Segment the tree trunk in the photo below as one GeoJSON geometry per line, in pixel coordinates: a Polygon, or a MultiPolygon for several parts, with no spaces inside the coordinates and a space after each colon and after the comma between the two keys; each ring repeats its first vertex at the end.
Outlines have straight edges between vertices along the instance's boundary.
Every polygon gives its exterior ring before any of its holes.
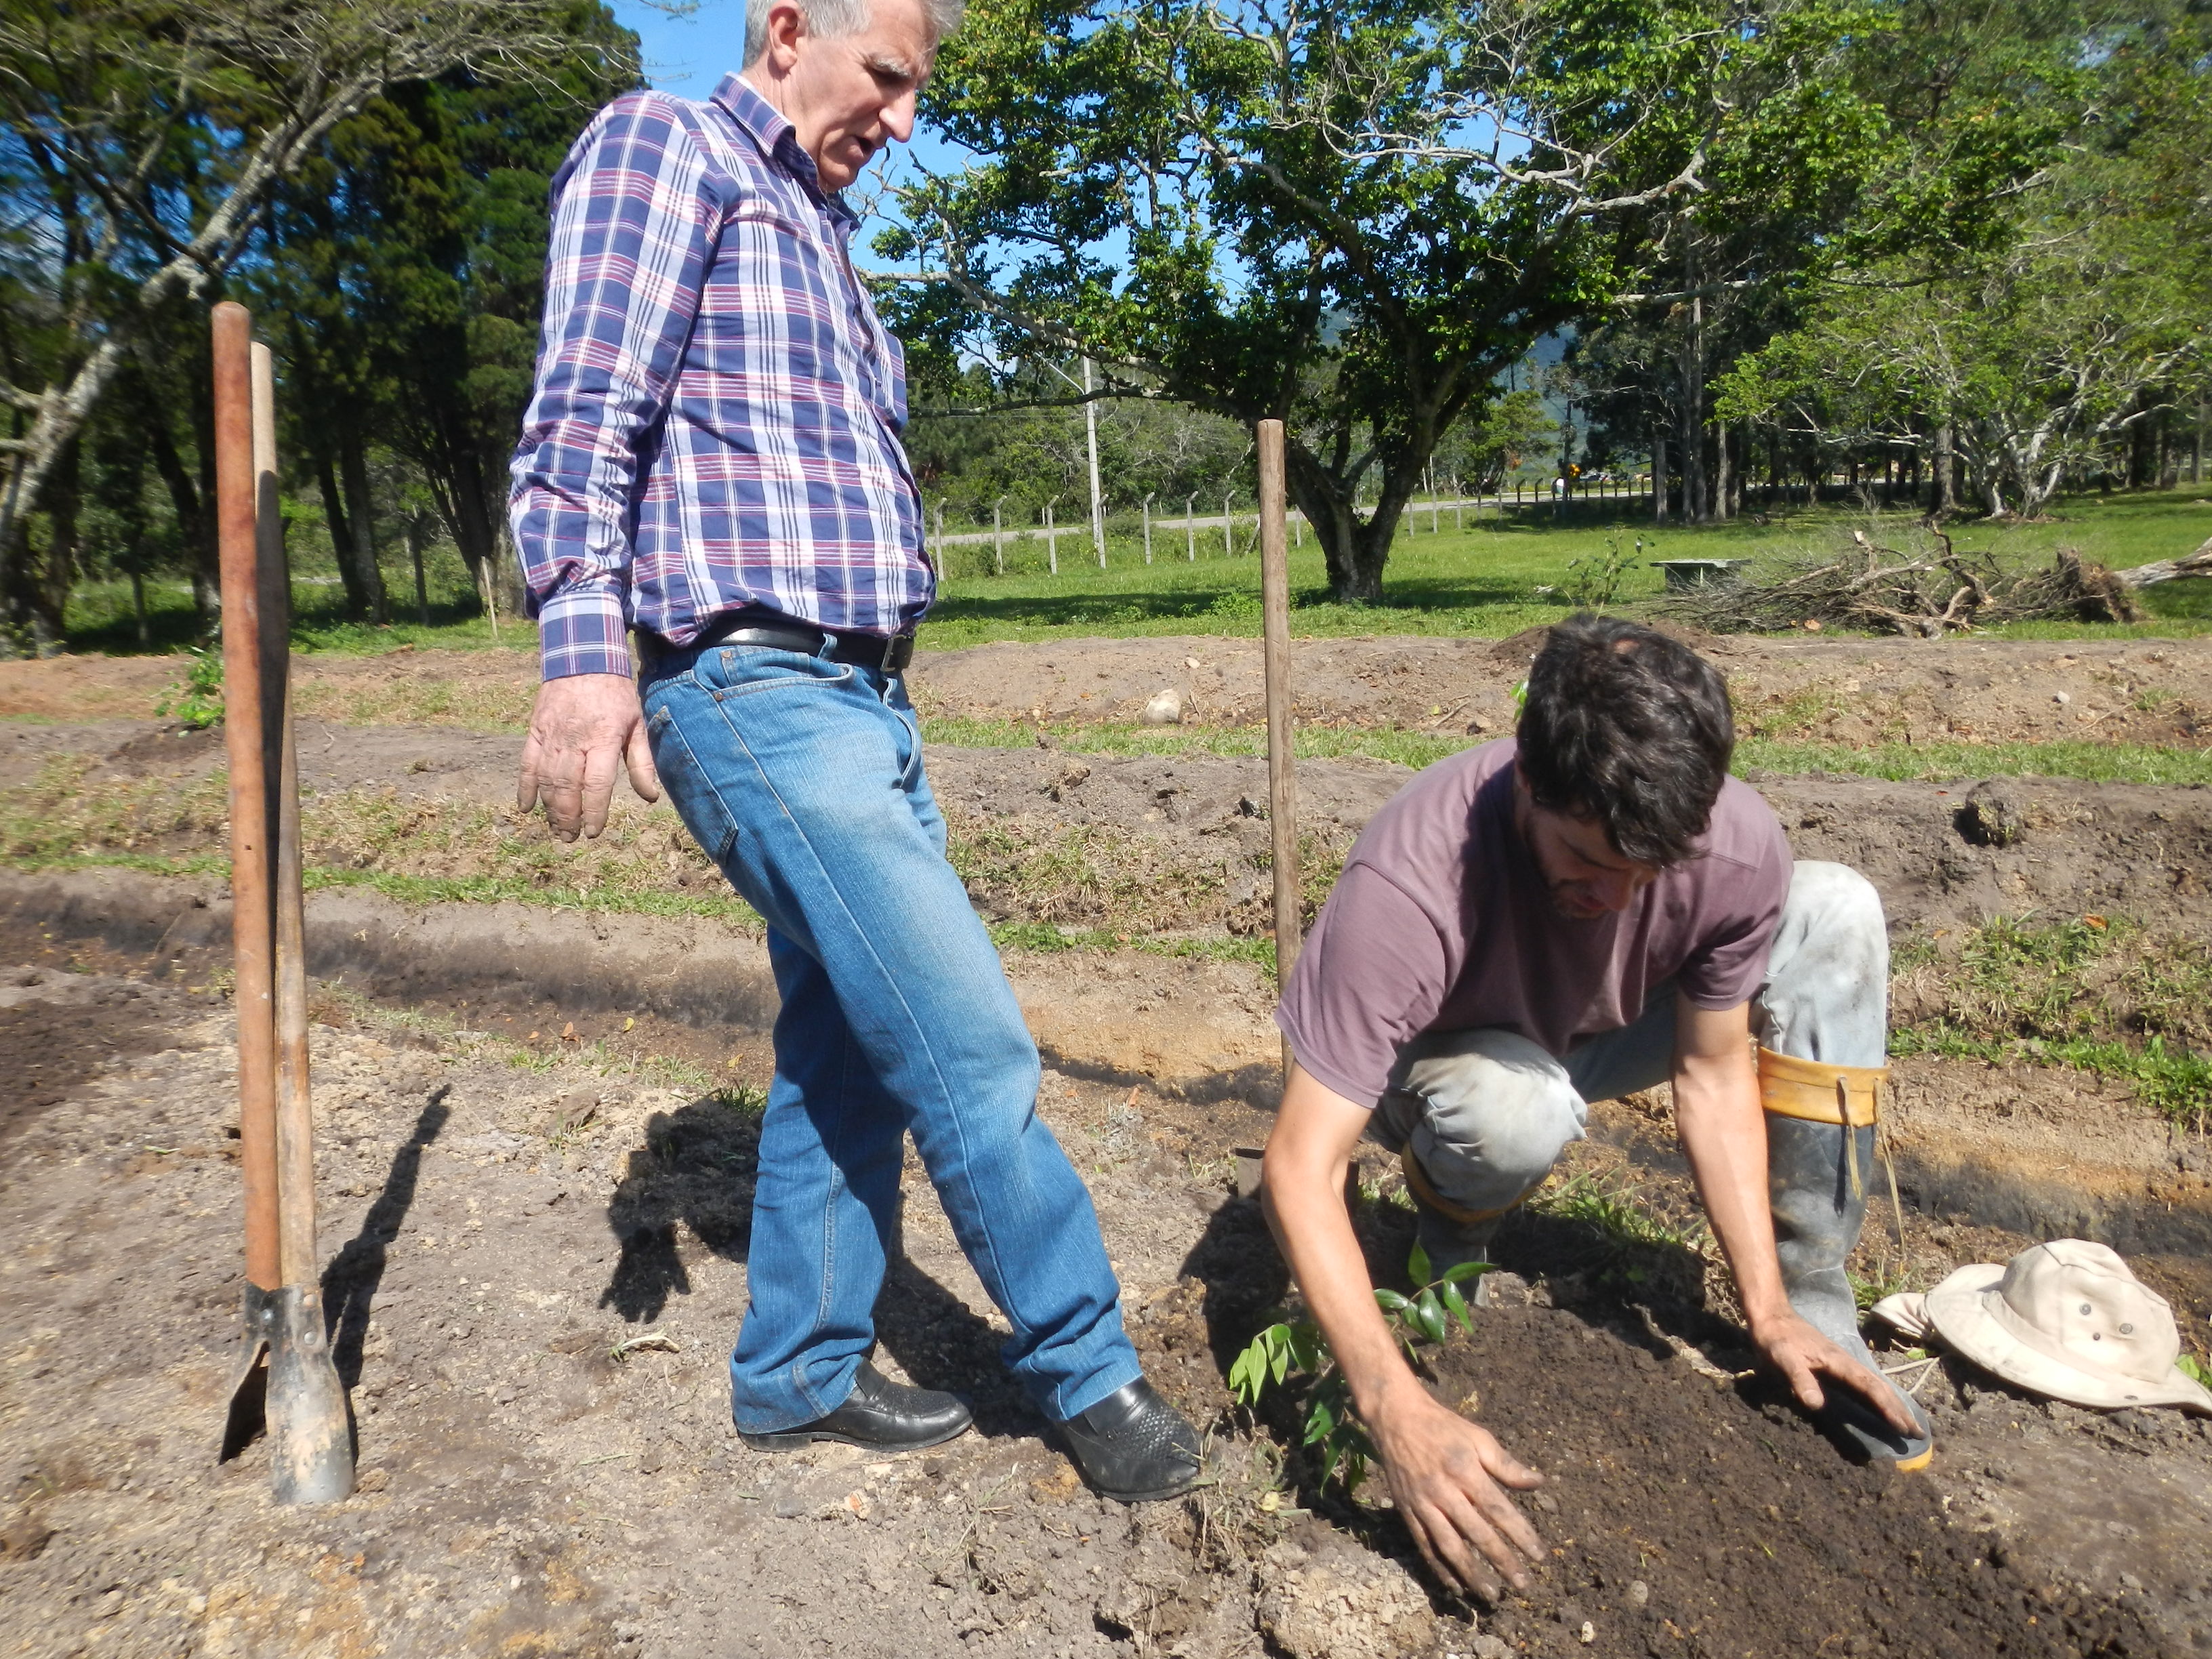
{"type": "Polygon", "coordinates": [[[60,655],[66,650],[66,607],[76,574],[82,502],[82,447],[80,438],[71,437],[50,483],[47,491],[51,528],[46,556],[33,595],[33,629],[40,657],[60,655]]]}
{"type": "Polygon", "coordinates": [[[1651,444],[1652,491],[1653,516],[1656,522],[1663,523],[1668,520],[1668,482],[1667,465],[1667,443],[1662,431],[1655,428],[1651,444]]]}
{"type": "Polygon", "coordinates": [[[379,627],[390,622],[388,601],[374,544],[373,506],[367,465],[367,443],[357,429],[341,433],[339,462],[349,530],[349,550],[368,620],[379,627]]]}
{"type": "Polygon", "coordinates": [[[507,526],[502,520],[495,538],[492,577],[502,613],[519,619],[526,617],[526,586],[523,580],[520,564],[507,526]]]}
{"type": "Polygon", "coordinates": [[[420,514],[410,514],[404,525],[404,536],[410,558],[420,624],[427,629],[430,624],[423,547],[426,534],[420,514]]]}
{"type": "Polygon", "coordinates": [[[1716,428],[1717,467],[1717,471],[1714,515],[1718,520],[1727,521],[1734,516],[1734,493],[1736,487],[1735,469],[1732,464],[1729,427],[1724,424],[1716,428]]]}
{"type": "Polygon", "coordinates": [[[1954,428],[1948,421],[1936,426],[1934,437],[1933,484],[1929,511],[1939,519],[1946,519],[1955,514],[1958,509],[1954,445],[1954,428]]]}
{"type": "Polygon", "coordinates": [[[315,455],[315,470],[334,557],[344,596],[347,616],[356,619],[367,613],[367,597],[360,588],[358,571],[352,556],[353,532],[332,457],[325,451],[315,455]]]}
{"type": "Polygon", "coordinates": [[[1322,547],[1334,603],[1370,605],[1381,601],[1383,574],[1401,515],[1413,491],[1395,484],[1386,473],[1372,514],[1362,523],[1355,489],[1322,464],[1303,445],[1293,441],[1286,447],[1287,483],[1299,509],[1311,524],[1322,547]]]}

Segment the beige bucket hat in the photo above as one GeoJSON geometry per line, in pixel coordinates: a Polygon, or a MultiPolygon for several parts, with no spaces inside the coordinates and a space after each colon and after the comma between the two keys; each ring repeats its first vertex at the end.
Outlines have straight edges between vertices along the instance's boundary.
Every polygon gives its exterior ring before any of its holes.
{"type": "Polygon", "coordinates": [[[2069,1238],[2030,1247],[2004,1267],[1978,1263],[1955,1271],[1924,1298],[1928,1323],[1951,1349],[2006,1381],[2035,1393],[2077,1405],[2103,1409],[2174,1405],[2212,1414],[2212,1393],[2179,1370],[2179,1334],[2168,1303],[2138,1281],[2122,1257],[2104,1244],[2069,1238]]]}

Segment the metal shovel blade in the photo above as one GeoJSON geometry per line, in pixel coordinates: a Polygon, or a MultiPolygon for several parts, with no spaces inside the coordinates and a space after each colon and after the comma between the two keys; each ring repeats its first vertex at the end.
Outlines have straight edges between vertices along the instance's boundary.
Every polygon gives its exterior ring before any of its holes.
{"type": "Polygon", "coordinates": [[[224,1432],[217,1461],[226,1462],[237,1456],[258,1434],[265,1423],[266,1376],[259,1363],[271,1344],[276,1319],[276,1293],[248,1282],[243,1291],[240,1337],[236,1352],[224,1432]]]}
{"type": "Polygon", "coordinates": [[[294,1286],[274,1291],[274,1327],[270,1340],[267,1389],[267,1415],[271,1437],[272,1492],[278,1504],[318,1504],[341,1501],[354,1492],[355,1465],[349,1403],[331,1360],[319,1291],[294,1286]]]}

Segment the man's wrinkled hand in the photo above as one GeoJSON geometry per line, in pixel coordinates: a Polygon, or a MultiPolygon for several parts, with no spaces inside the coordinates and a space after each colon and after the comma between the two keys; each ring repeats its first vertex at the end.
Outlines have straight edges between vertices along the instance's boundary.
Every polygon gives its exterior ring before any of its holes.
{"type": "Polygon", "coordinates": [[[617,768],[625,766],[634,791],[645,801],[657,801],[661,797],[636,686],[626,675],[586,674],[546,680],[539,687],[524,750],[517,796],[519,810],[528,814],[542,799],[552,833],[563,841],[598,836],[605,827],[617,768]]]}
{"type": "Polygon", "coordinates": [[[1450,1411],[1414,1386],[1388,1409],[1375,1413],[1370,1425],[1396,1506],[1429,1565],[1446,1581],[1493,1603],[1506,1583],[1526,1588],[1528,1565],[1544,1559],[1543,1542],[1507,1492],[1532,1490],[1542,1484],[1542,1476],[1511,1456],[1487,1431],[1450,1411]]]}
{"type": "Polygon", "coordinates": [[[1830,1378],[1863,1395],[1892,1426],[1909,1437],[1921,1431],[1895,1391],[1884,1380],[1794,1312],[1764,1321],[1752,1331],[1755,1341],[1770,1363],[1783,1375],[1798,1401],[1809,1412],[1820,1411],[1826,1401],[1820,1379],[1830,1378]]]}

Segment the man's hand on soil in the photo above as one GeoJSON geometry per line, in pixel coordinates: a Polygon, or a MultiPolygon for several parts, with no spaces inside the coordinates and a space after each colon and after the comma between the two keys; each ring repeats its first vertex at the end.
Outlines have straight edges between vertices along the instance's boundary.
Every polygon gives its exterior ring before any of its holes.
{"type": "Polygon", "coordinates": [[[1809,1412],[1819,1412],[1826,1401],[1820,1378],[1825,1376],[1855,1389],[1870,1402],[1892,1425],[1908,1437],[1919,1433],[1917,1425],[1887,1382],[1798,1316],[1792,1313],[1775,1316],[1753,1328],[1753,1337],[1771,1363],[1783,1374],[1799,1402],[1809,1412]]]}
{"type": "Polygon", "coordinates": [[[605,826],[617,767],[626,764],[633,790],[645,801],[658,801],[661,792],[651,755],[637,688],[627,676],[588,673],[545,681],[539,686],[523,755],[517,798],[520,810],[527,814],[542,799],[552,833],[563,841],[599,835],[605,826]]]}
{"type": "Polygon", "coordinates": [[[1504,1582],[1525,1589],[1528,1565],[1543,1560],[1543,1542],[1505,1490],[1528,1491],[1542,1485],[1542,1476],[1512,1457],[1487,1431],[1447,1409],[1413,1384],[1390,1409],[1374,1413],[1370,1425],[1394,1498],[1421,1553],[1440,1577],[1491,1602],[1498,1599],[1504,1582]]]}

